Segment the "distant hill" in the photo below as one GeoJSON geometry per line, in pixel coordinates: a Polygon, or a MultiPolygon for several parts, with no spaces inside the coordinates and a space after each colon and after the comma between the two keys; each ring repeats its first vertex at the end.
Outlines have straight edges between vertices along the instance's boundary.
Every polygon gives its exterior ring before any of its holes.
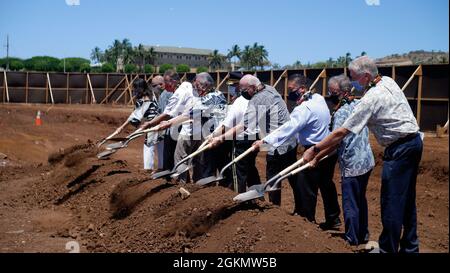
{"type": "Polygon", "coordinates": [[[402,54],[395,54],[387,56],[382,58],[376,59],[377,65],[384,65],[388,66],[395,65],[406,65],[429,64],[440,64],[449,62],[449,52],[436,51],[438,52],[430,51],[418,50],[416,51],[412,51],[408,53],[402,54]]]}

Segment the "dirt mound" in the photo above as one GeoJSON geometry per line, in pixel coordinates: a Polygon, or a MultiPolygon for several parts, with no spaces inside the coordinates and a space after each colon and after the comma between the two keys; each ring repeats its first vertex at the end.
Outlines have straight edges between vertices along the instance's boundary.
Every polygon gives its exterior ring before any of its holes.
{"type": "Polygon", "coordinates": [[[81,161],[86,158],[91,157],[96,154],[97,154],[98,150],[96,146],[90,141],[87,143],[74,145],[67,148],[62,148],[57,152],[51,153],[48,157],[48,162],[51,164],[55,164],[65,160],[66,167],[70,167],[75,165],[81,161]]]}
{"type": "Polygon", "coordinates": [[[313,224],[304,221],[299,217],[292,217],[278,207],[260,201],[252,203],[236,204],[231,200],[235,193],[225,188],[218,186],[200,188],[194,185],[183,185],[191,194],[189,198],[183,200],[178,192],[179,186],[168,184],[164,181],[134,180],[127,180],[118,184],[114,190],[110,200],[114,205],[111,214],[119,213],[119,217],[111,218],[103,225],[94,232],[87,234],[87,251],[96,252],[253,252],[260,248],[269,252],[274,250],[289,252],[302,251],[306,252],[310,248],[323,252],[336,251],[346,252],[350,251],[339,238],[330,238],[313,224]],[[291,238],[293,244],[284,239],[286,230],[292,234],[291,238]],[[126,213],[121,209],[127,208],[126,213]],[[118,201],[119,196],[122,201],[118,201]]]}

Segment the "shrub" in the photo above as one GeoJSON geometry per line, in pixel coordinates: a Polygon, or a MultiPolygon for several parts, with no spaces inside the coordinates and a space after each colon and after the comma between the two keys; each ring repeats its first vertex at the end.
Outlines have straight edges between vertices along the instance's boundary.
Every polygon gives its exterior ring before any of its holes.
{"type": "Polygon", "coordinates": [[[208,72],[208,68],[203,66],[201,66],[196,69],[196,73],[208,72]]]}
{"type": "Polygon", "coordinates": [[[183,73],[190,72],[190,67],[188,65],[184,64],[180,64],[176,67],[176,71],[179,73],[183,73]]]}
{"type": "Polygon", "coordinates": [[[144,72],[147,73],[154,73],[155,71],[154,67],[152,65],[148,64],[147,63],[144,67],[144,72]]]}
{"type": "Polygon", "coordinates": [[[170,64],[162,64],[159,68],[159,73],[163,74],[168,70],[174,69],[174,66],[170,64]]]}
{"type": "Polygon", "coordinates": [[[109,63],[106,63],[102,65],[101,70],[104,73],[108,73],[115,72],[115,69],[113,65],[109,63]]]}

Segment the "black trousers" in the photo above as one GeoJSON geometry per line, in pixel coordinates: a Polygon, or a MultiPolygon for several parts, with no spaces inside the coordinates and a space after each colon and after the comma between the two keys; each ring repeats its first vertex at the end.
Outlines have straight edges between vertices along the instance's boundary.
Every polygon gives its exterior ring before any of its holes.
{"type": "Polygon", "coordinates": [[[164,137],[163,164],[163,169],[166,170],[172,170],[174,166],[174,157],[177,141],[172,138],[170,134],[167,133],[164,137]]]}
{"type": "MultiPolygon", "coordinates": [[[[235,178],[237,181],[238,188],[237,190],[240,194],[246,191],[249,186],[261,184],[261,182],[258,171],[256,167],[256,161],[257,153],[251,153],[236,163],[235,170],[236,174],[235,178]]],[[[255,140],[236,140],[234,143],[234,157],[237,157],[251,147],[254,141],[255,140]]]]}
{"type": "Polygon", "coordinates": [[[298,173],[296,182],[291,184],[291,186],[295,187],[294,193],[295,205],[295,212],[313,222],[315,221],[316,206],[318,190],[320,189],[323,201],[325,213],[325,218],[327,223],[335,223],[339,221],[340,210],[338,200],[336,188],[333,179],[334,170],[338,155],[336,154],[319,162],[315,168],[310,168],[298,173]]]}
{"type": "MultiPolygon", "coordinates": [[[[296,153],[297,155],[297,148],[295,148],[280,156],[276,150],[274,155],[267,155],[266,158],[267,165],[266,166],[266,179],[268,180],[270,179],[279,173],[284,169],[296,162],[297,160],[296,153]]],[[[269,192],[269,201],[276,205],[281,205],[281,187],[280,190],[276,191],[269,192]]],[[[296,176],[292,176],[288,178],[295,195],[295,191],[299,189],[295,186],[297,180],[296,176]]]]}
{"type": "MultiPolygon", "coordinates": [[[[223,144],[212,150],[208,150],[204,152],[205,156],[204,159],[208,161],[211,165],[215,174],[216,171],[218,175],[224,166],[231,162],[232,159],[233,145],[232,141],[225,141],[223,144]]],[[[225,169],[224,175],[225,179],[220,181],[219,180],[219,185],[233,189],[233,182],[232,167],[225,169]]]]}

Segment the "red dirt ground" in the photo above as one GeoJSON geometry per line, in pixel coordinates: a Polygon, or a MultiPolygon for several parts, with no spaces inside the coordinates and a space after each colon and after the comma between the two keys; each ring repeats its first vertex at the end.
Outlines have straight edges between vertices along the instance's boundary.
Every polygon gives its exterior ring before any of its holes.
{"type": "MultiPolygon", "coordinates": [[[[126,117],[131,108],[115,106],[59,105],[52,107],[45,105],[0,105],[0,150],[7,158],[0,157],[0,252],[67,252],[66,243],[70,241],[79,242],[82,252],[353,252],[361,249],[347,247],[341,237],[342,232],[323,232],[315,225],[289,213],[293,210],[293,196],[288,183],[283,183],[283,199],[281,208],[262,201],[249,205],[237,205],[231,200],[235,193],[222,187],[199,188],[194,185],[185,186],[191,193],[190,197],[184,200],[178,194],[178,185],[167,183],[161,180],[151,181],[142,169],[142,140],[135,141],[126,149],[119,151],[109,159],[100,161],[95,156],[97,152],[94,142],[111,133],[126,117]],[[37,110],[43,111],[43,127],[34,127],[34,120],[37,110]]],[[[426,136],[417,189],[419,235],[422,252],[448,252],[448,137],[437,138],[431,133],[426,136]]],[[[381,231],[379,199],[382,148],[372,140],[377,165],[370,179],[368,190],[371,240],[376,240],[381,231]]],[[[265,166],[263,154],[258,157],[258,168],[263,175],[265,166]]],[[[319,197],[317,221],[323,222],[323,208],[319,197]]],[[[340,195],[339,173],[336,167],[335,180],[340,195]]]]}

